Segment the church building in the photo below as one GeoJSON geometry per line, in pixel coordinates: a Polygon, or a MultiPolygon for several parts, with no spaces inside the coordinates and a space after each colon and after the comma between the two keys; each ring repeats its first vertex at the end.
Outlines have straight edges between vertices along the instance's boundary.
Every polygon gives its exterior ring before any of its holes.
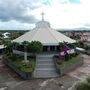
{"type": "Polygon", "coordinates": [[[76,41],[72,39],[57,31],[53,29],[50,25],[50,23],[44,20],[44,13],[42,13],[42,20],[40,22],[36,23],[36,27],[32,30],[19,37],[12,41],[20,43],[24,41],[28,41],[29,42],[34,41],[38,41],[42,43],[43,45],[43,51],[57,51],[58,49],[59,42],[60,44],[62,42],[75,43],[76,41]]]}

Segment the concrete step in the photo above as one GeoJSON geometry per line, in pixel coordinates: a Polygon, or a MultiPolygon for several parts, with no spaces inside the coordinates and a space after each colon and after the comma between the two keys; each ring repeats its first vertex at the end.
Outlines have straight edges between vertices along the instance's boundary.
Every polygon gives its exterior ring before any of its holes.
{"type": "Polygon", "coordinates": [[[45,58],[42,57],[36,58],[38,60],[52,60],[54,58],[43,57],[45,58]]]}
{"type": "Polygon", "coordinates": [[[59,76],[55,70],[45,70],[41,71],[43,70],[38,70],[38,72],[37,70],[34,76],[34,77],[39,78],[44,78],[51,77],[55,77],[59,76]]]}
{"type": "Polygon", "coordinates": [[[38,59],[45,59],[43,58],[48,59],[46,58],[51,59],[54,57],[35,57],[38,59]]]}
{"type": "Polygon", "coordinates": [[[40,74],[42,73],[34,75],[34,77],[38,78],[42,78],[53,77],[58,77],[60,75],[52,73],[50,74],[44,73],[40,74]]]}
{"type": "Polygon", "coordinates": [[[36,71],[46,71],[44,72],[49,71],[56,71],[56,69],[54,68],[36,68],[36,71]]]}
{"type": "Polygon", "coordinates": [[[39,64],[35,67],[38,68],[55,68],[55,65],[50,63],[51,64],[39,64]]]}
{"type": "Polygon", "coordinates": [[[55,75],[51,74],[53,75],[49,74],[51,75],[35,75],[34,78],[50,78],[59,77],[59,75],[55,75]]]}
{"type": "Polygon", "coordinates": [[[46,64],[55,63],[47,60],[48,61],[43,60],[45,61],[39,61],[35,62],[38,64],[36,65],[41,64],[46,64]]]}
{"type": "Polygon", "coordinates": [[[49,62],[47,61],[52,62],[54,61],[51,59],[40,59],[38,60],[37,58],[37,62],[42,62],[46,61],[49,62]]]}
{"type": "Polygon", "coordinates": [[[59,76],[56,71],[56,69],[54,63],[52,56],[53,57],[52,53],[51,55],[47,55],[43,54],[45,55],[37,55],[36,58],[36,68],[34,72],[34,77],[37,78],[42,78],[55,77],[59,76]]]}
{"type": "Polygon", "coordinates": [[[45,58],[43,57],[47,58],[51,58],[55,55],[38,55],[35,57],[40,58],[45,58]]]}
{"type": "Polygon", "coordinates": [[[37,66],[41,65],[39,66],[44,65],[51,65],[49,66],[54,65],[52,66],[56,65],[54,63],[50,63],[46,64],[45,63],[41,64],[40,63],[37,65],[37,66]]]}

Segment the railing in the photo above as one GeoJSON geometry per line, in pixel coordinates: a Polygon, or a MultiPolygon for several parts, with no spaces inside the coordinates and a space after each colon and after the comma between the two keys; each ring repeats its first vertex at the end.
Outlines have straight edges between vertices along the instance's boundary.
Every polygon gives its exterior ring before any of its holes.
{"type": "MultiPolygon", "coordinates": [[[[64,51],[59,53],[60,52],[53,51],[49,51],[51,52],[41,52],[37,54],[44,54],[42,55],[49,54],[55,54],[53,55],[59,54],[64,55],[64,51]]],[[[23,56],[24,56],[24,54],[25,52],[17,50],[13,50],[13,53],[23,56]]],[[[69,54],[71,54],[75,53],[75,50],[74,49],[69,49],[71,50],[67,50],[68,55],[69,54]]],[[[34,55],[31,53],[27,52],[27,56],[34,55]]]]}
{"type": "MultiPolygon", "coordinates": [[[[74,49],[69,49],[71,50],[67,50],[68,55],[69,54],[71,54],[75,53],[75,50],[74,49]]],[[[64,51],[62,52],[58,53],[63,56],[64,55],[64,51]]]]}
{"type": "MultiPolygon", "coordinates": [[[[24,56],[25,52],[17,50],[13,50],[13,53],[23,56],[24,56]]],[[[34,55],[32,53],[28,53],[27,51],[27,56],[29,56],[34,55]]]]}

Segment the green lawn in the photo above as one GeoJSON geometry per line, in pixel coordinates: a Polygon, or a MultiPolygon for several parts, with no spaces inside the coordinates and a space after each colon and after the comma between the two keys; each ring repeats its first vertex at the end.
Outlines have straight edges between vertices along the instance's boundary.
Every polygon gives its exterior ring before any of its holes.
{"type": "Polygon", "coordinates": [[[25,72],[33,72],[35,68],[36,63],[35,58],[28,57],[28,61],[30,62],[26,63],[23,63],[24,57],[20,57],[16,55],[12,54],[14,55],[7,56],[8,61],[13,64],[19,69],[25,72]]]}
{"type": "Polygon", "coordinates": [[[62,67],[63,68],[69,64],[70,65],[75,62],[81,58],[80,55],[75,56],[77,57],[73,57],[67,61],[63,60],[61,64],[57,64],[56,62],[57,69],[58,68],[62,67]]]}
{"type": "Polygon", "coordinates": [[[13,62],[14,65],[15,63],[15,66],[19,68],[21,70],[27,72],[33,72],[33,71],[35,67],[35,60],[31,58],[30,60],[29,58],[29,62],[26,64],[22,63],[21,59],[20,61],[18,60],[13,62]]]}

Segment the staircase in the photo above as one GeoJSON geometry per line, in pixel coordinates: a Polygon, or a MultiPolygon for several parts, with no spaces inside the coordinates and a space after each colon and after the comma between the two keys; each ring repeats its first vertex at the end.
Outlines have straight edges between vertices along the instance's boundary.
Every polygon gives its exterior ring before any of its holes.
{"type": "Polygon", "coordinates": [[[59,76],[56,71],[53,59],[52,60],[53,55],[48,54],[50,55],[46,54],[38,54],[36,57],[36,68],[34,72],[34,77],[37,78],[44,78],[55,77],[59,76]]]}

